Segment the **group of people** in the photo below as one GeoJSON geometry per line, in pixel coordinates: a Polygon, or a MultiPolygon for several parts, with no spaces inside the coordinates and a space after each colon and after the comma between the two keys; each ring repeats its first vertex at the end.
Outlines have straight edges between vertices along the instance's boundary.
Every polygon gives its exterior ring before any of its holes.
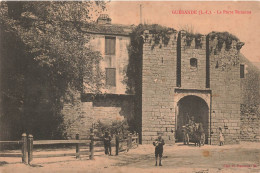
{"type": "MultiPolygon", "coordinates": [[[[155,147],[155,166],[162,166],[163,147],[165,144],[165,143],[162,137],[162,133],[158,132],[158,136],[153,143],[153,144],[155,147]],[[159,165],[158,162],[158,158],[159,160],[159,165]]],[[[107,155],[111,155],[112,150],[111,147],[111,141],[112,139],[108,132],[106,130],[104,137],[104,142],[105,154],[107,155]]],[[[224,143],[224,137],[222,132],[222,128],[220,126],[219,129],[219,139],[220,145],[221,147],[224,143]]],[[[202,125],[200,128],[202,128],[201,130],[203,130],[202,125]]],[[[118,150],[117,153],[118,155],[118,150]]]]}
{"type": "MultiPolygon", "coordinates": [[[[158,166],[156,165],[162,166],[162,162],[161,162],[163,154],[163,146],[165,143],[163,139],[162,138],[162,133],[158,133],[158,137],[153,143],[153,144],[155,147],[155,154],[156,162],[155,166],[158,166]],[[158,162],[158,157],[159,159],[159,165],[158,162]]],[[[111,145],[111,140],[112,140],[111,136],[110,136],[108,131],[106,131],[103,138],[104,146],[105,150],[105,154],[108,155],[112,155],[111,152],[112,152],[111,145]]],[[[117,139],[116,141],[118,141],[117,139]]]]}
{"type": "MultiPolygon", "coordinates": [[[[162,137],[162,133],[158,133],[158,136],[153,143],[153,144],[155,147],[155,166],[157,166],[158,164],[158,159],[159,157],[159,166],[162,166],[162,161],[163,151],[163,147],[165,143],[162,137]]],[[[222,132],[222,128],[220,126],[219,128],[219,138],[220,146],[224,145],[224,137],[222,132]]],[[[201,125],[200,130],[203,130],[202,125],[200,122],[201,125]]]]}
{"type": "Polygon", "coordinates": [[[205,144],[205,135],[202,123],[195,123],[194,118],[194,117],[189,118],[188,116],[188,124],[187,124],[183,126],[182,125],[182,129],[184,145],[189,145],[190,138],[195,144],[195,146],[200,146],[205,144]]]}
{"type": "MultiPolygon", "coordinates": [[[[192,138],[195,144],[195,146],[200,146],[205,144],[205,134],[202,123],[195,123],[193,115],[190,119],[189,115],[187,115],[188,120],[188,124],[182,127],[182,131],[183,135],[184,144],[187,144],[188,146],[190,138],[192,138]]],[[[224,137],[221,126],[220,128],[219,126],[218,130],[219,140],[220,146],[224,145],[224,137]]]]}
{"type": "MultiPolygon", "coordinates": [[[[109,133],[110,132],[106,131],[103,137],[104,146],[105,150],[105,155],[107,155],[111,156],[112,154],[111,142],[112,138],[109,133]]],[[[116,155],[118,155],[119,149],[119,134],[117,134],[116,137],[116,155]]]]}

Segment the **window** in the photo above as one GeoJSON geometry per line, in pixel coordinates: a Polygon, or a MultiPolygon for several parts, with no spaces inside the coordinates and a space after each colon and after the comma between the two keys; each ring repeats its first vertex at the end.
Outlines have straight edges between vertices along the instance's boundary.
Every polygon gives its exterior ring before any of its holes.
{"type": "Polygon", "coordinates": [[[240,64],[240,78],[244,78],[245,68],[243,64],[240,64]]]}
{"type": "Polygon", "coordinates": [[[197,59],[195,58],[191,58],[190,61],[190,66],[193,67],[197,67],[197,59]]]}
{"type": "Polygon", "coordinates": [[[105,54],[108,55],[115,55],[115,50],[116,42],[116,38],[114,37],[105,37],[105,54]]]}
{"type": "Polygon", "coordinates": [[[111,86],[116,86],[116,69],[114,68],[106,68],[106,85],[111,86]]]}

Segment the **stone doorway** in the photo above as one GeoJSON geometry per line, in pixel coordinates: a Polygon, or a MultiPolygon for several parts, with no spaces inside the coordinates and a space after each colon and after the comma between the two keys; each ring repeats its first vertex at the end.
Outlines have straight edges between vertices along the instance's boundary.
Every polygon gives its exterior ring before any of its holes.
{"type": "Polygon", "coordinates": [[[176,136],[177,142],[182,142],[183,140],[183,135],[181,129],[181,127],[189,122],[189,119],[192,119],[193,116],[194,118],[195,123],[202,123],[205,134],[205,139],[206,139],[205,143],[208,144],[209,124],[209,108],[207,103],[201,98],[197,96],[193,95],[189,95],[180,99],[177,104],[178,113],[176,119],[177,128],[176,131],[176,136]]]}

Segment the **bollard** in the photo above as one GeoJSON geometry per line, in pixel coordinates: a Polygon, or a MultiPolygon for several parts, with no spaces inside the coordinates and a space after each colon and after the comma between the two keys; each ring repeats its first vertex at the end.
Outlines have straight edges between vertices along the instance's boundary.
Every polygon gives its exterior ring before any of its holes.
{"type": "Polygon", "coordinates": [[[33,135],[29,134],[28,137],[28,164],[31,165],[31,161],[33,160],[33,135]]]}
{"type": "Polygon", "coordinates": [[[91,131],[90,138],[91,142],[90,140],[90,146],[89,153],[90,151],[89,159],[92,160],[94,159],[94,134],[92,129],[89,131],[91,131]]]}
{"type": "Polygon", "coordinates": [[[137,132],[136,137],[137,137],[136,140],[136,144],[138,148],[139,140],[139,134],[137,132]]]}
{"type": "Polygon", "coordinates": [[[22,136],[22,144],[23,142],[22,147],[22,163],[27,164],[28,153],[27,152],[27,137],[26,133],[23,133],[22,136]]]}
{"type": "Polygon", "coordinates": [[[116,155],[118,155],[119,151],[119,135],[117,133],[116,137],[115,141],[116,139],[116,155]]]}
{"type": "Polygon", "coordinates": [[[131,134],[132,133],[128,134],[127,141],[127,152],[130,150],[132,141],[131,142],[132,138],[131,139],[131,134]]]}
{"type": "Polygon", "coordinates": [[[130,140],[130,144],[129,148],[132,148],[132,134],[130,133],[129,139],[130,137],[129,142],[130,140]]]}
{"type": "MultiPolygon", "coordinates": [[[[80,158],[80,145],[78,142],[76,145],[76,159],[80,158]]],[[[76,140],[79,140],[79,134],[76,134],[76,140]]]]}

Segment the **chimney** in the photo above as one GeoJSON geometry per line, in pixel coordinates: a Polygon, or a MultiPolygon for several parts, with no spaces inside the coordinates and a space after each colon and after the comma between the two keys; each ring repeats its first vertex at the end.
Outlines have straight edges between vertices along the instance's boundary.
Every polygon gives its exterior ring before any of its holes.
{"type": "Polygon", "coordinates": [[[97,24],[106,25],[107,24],[111,24],[111,19],[108,14],[101,14],[98,18],[97,20],[97,24]]]}

